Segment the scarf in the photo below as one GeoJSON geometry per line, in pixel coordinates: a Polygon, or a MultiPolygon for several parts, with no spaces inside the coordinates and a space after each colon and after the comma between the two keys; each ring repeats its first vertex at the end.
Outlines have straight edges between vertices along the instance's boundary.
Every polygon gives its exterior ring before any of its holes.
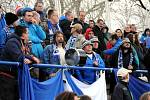
{"type": "MultiPolygon", "coordinates": [[[[123,61],[122,50],[119,50],[118,61],[118,68],[122,68],[123,66],[123,61]]],[[[132,65],[133,59],[133,55],[134,54],[130,53],[130,58],[129,65],[132,65]]]]}

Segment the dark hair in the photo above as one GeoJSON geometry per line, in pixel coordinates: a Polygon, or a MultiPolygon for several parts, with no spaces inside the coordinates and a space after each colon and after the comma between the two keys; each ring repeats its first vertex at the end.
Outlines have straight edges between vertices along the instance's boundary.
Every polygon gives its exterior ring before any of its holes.
{"type": "Polygon", "coordinates": [[[65,38],[64,34],[60,31],[57,31],[55,33],[54,32],[53,43],[57,45],[56,40],[56,38],[58,34],[62,34],[64,39],[64,43],[62,45],[64,49],[66,42],[65,43],[65,38]]]}
{"type": "Polygon", "coordinates": [[[78,95],[77,94],[72,92],[66,91],[62,93],[57,96],[55,100],[74,100],[74,97],[78,95]]]}
{"type": "Polygon", "coordinates": [[[22,34],[27,32],[27,30],[25,26],[21,26],[19,25],[15,27],[15,34],[17,34],[20,38],[22,35],[22,34]]]}
{"type": "Polygon", "coordinates": [[[133,33],[129,33],[126,37],[130,40],[131,43],[133,43],[133,36],[134,34],[133,33]]]}
{"type": "Polygon", "coordinates": [[[105,22],[101,19],[98,19],[97,22],[98,23],[101,21],[105,22]]]}
{"type": "Polygon", "coordinates": [[[149,100],[150,96],[150,92],[146,92],[143,94],[142,95],[140,98],[140,100],[149,100]]]}
{"type": "Polygon", "coordinates": [[[117,40],[120,38],[116,35],[118,34],[113,34],[112,36],[111,34],[111,38],[110,36],[111,40],[115,40],[113,39],[117,40]]]}
{"type": "Polygon", "coordinates": [[[144,31],[145,32],[141,35],[146,36],[146,32],[149,31],[150,31],[149,27],[148,29],[147,27],[144,31]]]}
{"type": "Polygon", "coordinates": [[[82,95],[81,97],[80,95],[80,100],[92,100],[91,97],[90,97],[87,95],[82,95]]]}
{"type": "Polygon", "coordinates": [[[57,10],[53,9],[49,9],[48,12],[48,18],[50,18],[54,12],[55,11],[57,10]]]}
{"type": "Polygon", "coordinates": [[[22,15],[25,16],[27,12],[32,12],[34,10],[23,10],[22,15]]]}
{"type": "Polygon", "coordinates": [[[120,30],[122,34],[122,30],[121,29],[116,29],[115,32],[118,32],[116,31],[120,30]]]}
{"type": "Polygon", "coordinates": [[[65,14],[65,16],[69,16],[72,12],[70,11],[66,11],[65,14]]]}
{"type": "Polygon", "coordinates": [[[109,28],[106,26],[101,29],[101,30],[103,33],[105,28],[107,33],[109,31],[109,28]]]}

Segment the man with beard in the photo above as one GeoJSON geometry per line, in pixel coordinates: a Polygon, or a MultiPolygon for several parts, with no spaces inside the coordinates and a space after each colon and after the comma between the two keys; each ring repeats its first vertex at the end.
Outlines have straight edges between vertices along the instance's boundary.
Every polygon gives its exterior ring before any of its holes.
{"type": "Polygon", "coordinates": [[[137,56],[137,54],[138,53],[134,52],[134,49],[131,44],[129,39],[128,38],[124,38],[123,41],[122,45],[120,47],[117,51],[113,56],[111,62],[111,66],[117,67],[120,68],[124,67],[125,68],[130,70],[134,70],[138,68],[139,64],[139,60],[137,56]]]}
{"type": "MultiPolygon", "coordinates": [[[[53,44],[48,45],[44,50],[43,54],[42,55],[42,63],[47,64],[63,65],[64,65],[66,64],[65,59],[65,48],[64,50],[65,45],[64,36],[62,32],[58,31],[56,31],[54,35],[53,42],[53,44]]],[[[47,68],[45,72],[44,70],[44,75],[45,73],[47,77],[47,75],[53,76],[56,71],[58,71],[57,69],[51,68],[53,69],[47,68]]]]}

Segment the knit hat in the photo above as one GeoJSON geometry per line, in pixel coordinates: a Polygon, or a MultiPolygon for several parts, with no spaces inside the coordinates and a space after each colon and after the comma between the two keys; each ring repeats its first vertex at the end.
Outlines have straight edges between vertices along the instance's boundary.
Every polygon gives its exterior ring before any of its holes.
{"type": "Polygon", "coordinates": [[[33,11],[33,9],[29,7],[24,7],[26,8],[23,8],[22,13],[23,17],[27,11],[33,11]]]}
{"type": "Polygon", "coordinates": [[[86,31],[86,33],[88,33],[92,31],[92,28],[87,28],[86,31]]]}
{"type": "Polygon", "coordinates": [[[5,16],[5,20],[7,25],[11,25],[12,24],[16,21],[18,20],[17,14],[16,16],[14,13],[8,12],[10,13],[6,13],[5,16]]]}
{"type": "Polygon", "coordinates": [[[93,45],[90,41],[86,40],[82,43],[82,49],[87,45],[93,45]]]}
{"type": "Polygon", "coordinates": [[[117,72],[117,76],[125,77],[126,75],[132,72],[132,71],[124,68],[120,68],[117,72]]]}
{"type": "Polygon", "coordinates": [[[91,43],[95,42],[99,42],[98,38],[95,36],[90,39],[91,43]]]}

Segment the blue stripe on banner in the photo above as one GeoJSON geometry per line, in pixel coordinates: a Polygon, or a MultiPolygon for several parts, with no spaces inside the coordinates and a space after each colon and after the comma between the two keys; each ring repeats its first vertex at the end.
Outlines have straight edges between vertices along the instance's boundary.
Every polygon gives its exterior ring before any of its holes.
{"type": "Polygon", "coordinates": [[[73,91],[74,92],[78,95],[83,95],[82,91],[78,88],[72,79],[70,73],[68,71],[64,71],[64,73],[68,82],[71,87],[73,91]]]}
{"type": "Polygon", "coordinates": [[[130,90],[131,91],[134,98],[134,100],[139,100],[140,96],[144,93],[150,91],[150,84],[136,78],[130,75],[129,86],[128,86],[130,90]]]}
{"type": "Polygon", "coordinates": [[[35,100],[55,100],[55,97],[64,91],[64,88],[62,76],[62,71],[61,71],[57,73],[56,76],[46,81],[42,82],[38,82],[34,80],[33,81],[33,87],[35,96],[35,100]]]}
{"type": "Polygon", "coordinates": [[[24,64],[23,63],[23,68],[18,67],[18,74],[19,86],[20,96],[21,100],[35,100],[33,89],[32,82],[29,70],[27,69],[29,69],[28,65],[24,64]]]}

